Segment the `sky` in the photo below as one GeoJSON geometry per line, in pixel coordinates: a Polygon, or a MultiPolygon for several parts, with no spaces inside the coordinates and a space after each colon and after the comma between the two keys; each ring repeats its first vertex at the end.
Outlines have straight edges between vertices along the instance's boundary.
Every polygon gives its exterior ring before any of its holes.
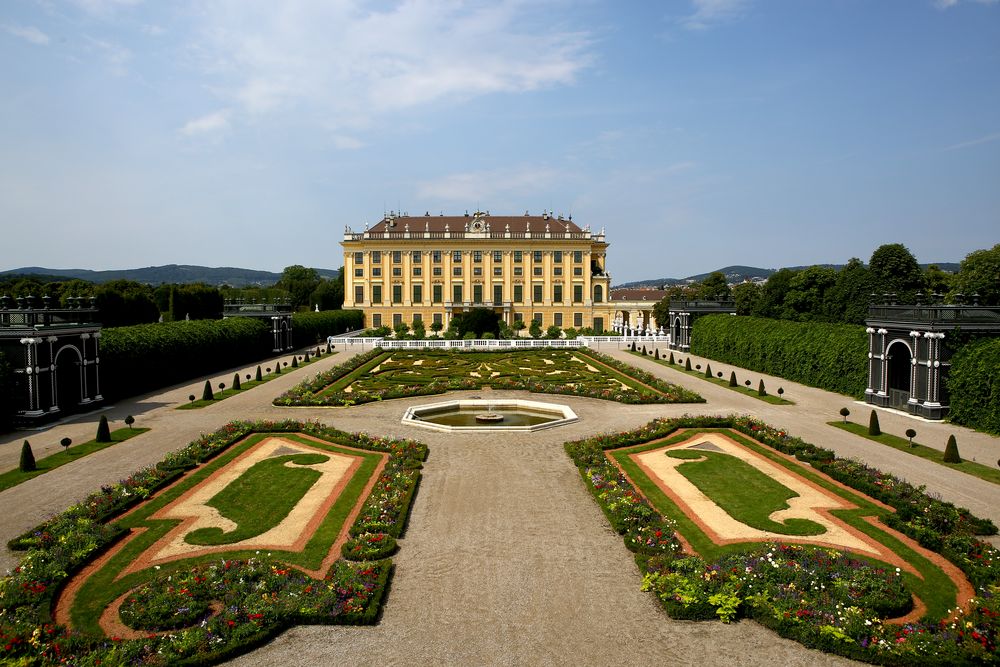
{"type": "Polygon", "coordinates": [[[879,244],[903,242],[920,262],[952,262],[1000,242],[1000,0],[418,0],[363,2],[352,0],[2,0],[0,18],[0,270],[24,267],[118,269],[177,263],[279,271],[292,264],[335,269],[342,265],[341,241],[346,225],[358,232],[390,211],[455,215],[482,209],[497,214],[552,211],[607,234],[612,282],[686,276],[736,264],[773,268],[869,258],[879,244]]]}

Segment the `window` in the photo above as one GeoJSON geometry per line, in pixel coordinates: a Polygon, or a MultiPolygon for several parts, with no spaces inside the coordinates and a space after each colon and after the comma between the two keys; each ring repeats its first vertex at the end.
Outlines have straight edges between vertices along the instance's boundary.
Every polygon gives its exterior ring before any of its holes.
{"type": "Polygon", "coordinates": [[[412,269],[412,275],[416,277],[421,277],[422,275],[422,267],[418,266],[414,266],[412,269]]]}
{"type": "Polygon", "coordinates": [[[481,284],[473,285],[473,303],[479,304],[483,302],[483,287],[481,284]]]}
{"type": "Polygon", "coordinates": [[[454,284],[453,287],[453,301],[457,303],[463,301],[463,286],[460,284],[454,284]]]}
{"type": "Polygon", "coordinates": [[[577,312],[573,314],[573,326],[580,329],[583,325],[583,312],[577,312]]]}
{"type": "Polygon", "coordinates": [[[562,251],[553,251],[552,256],[553,254],[553,262],[556,263],[562,263],[563,259],[563,255],[562,251]]]}
{"type": "Polygon", "coordinates": [[[417,304],[422,303],[423,298],[422,295],[422,285],[416,284],[412,286],[412,302],[417,304]]]}
{"type": "Polygon", "coordinates": [[[577,251],[573,251],[573,263],[582,263],[582,255],[583,255],[582,251],[578,250],[577,251]]]}
{"type": "Polygon", "coordinates": [[[502,262],[502,251],[496,250],[494,251],[493,252],[493,262],[498,263],[502,262]]]}
{"type": "Polygon", "coordinates": [[[414,263],[420,263],[422,260],[422,252],[418,250],[411,251],[411,261],[414,263]]]}
{"type": "Polygon", "coordinates": [[[482,261],[482,251],[477,250],[473,252],[473,261],[476,263],[481,263],[482,261]]]}
{"type": "Polygon", "coordinates": [[[442,291],[443,293],[442,285],[438,284],[432,285],[432,303],[442,303],[442,291]]]}
{"type": "Polygon", "coordinates": [[[394,284],[392,287],[392,303],[397,304],[402,302],[402,285],[398,284],[394,284]]]}
{"type": "Polygon", "coordinates": [[[563,272],[563,270],[561,266],[557,266],[553,267],[553,275],[556,276],[562,276],[563,272]]]}
{"type": "Polygon", "coordinates": [[[543,301],[543,285],[539,284],[535,284],[533,287],[533,302],[539,304],[543,301]]]}
{"type": "Polygon", "coordinates": [[[419,323],[422,323],[422,315],[419,313],[417,313],[413,315],[413,324],[415,325],[419,323]]]}
{"type": "Polygon", "coordinates": [[[515,266],[513,270],[514,272],[514,276],[522,276],[523,274],[523,267],[519,266],[515,266]]]}
{"type": "Polygon", "coordinates": [[[363,264],[363,260],[364,252],[353,252],[353,260],[355,264],[363,264]]]}
{"type": "Polygon", "coordinates": [[[476,276],[481,276],[482,274],[482,267],[478,266],[477,267],[473,267],[473,275],[476,276]]]}
{"type": "Polygon", "coordinates": [[[354,300],[355,304],[359,304],[364,302],[364,287],[360,285],[356,285],[354,292],[354,300]]]}
{"type": "Polygon", "coordinates": [[[558,312],[553,314],[553,324],[556,326],[562,327],[563,321],[563,314],[558,312]]]}
{"type": "Polygon", "coordinates": [[[440,250],[432,251],[432,263],[441,263],[442,259],[442,254],[440,250]]]}
{"type": "Polygon", "coordinates": [[[363,277],[364,273],[364,272],[363,268],[355,268],[354,271],[354,276],[357,277],[363,277]]]}
{"type": "Polygon", "coordinates": [[[583,303],[583,285],[579,284],[573,284],[573,303],[583,303]]]}
{"type": "Polygon", "coordinates": [[[458,250],[452,252],[452,261],[455,263],[461,263],[462,259],[462,252],[458,250]]]}
{"type": "Polygon", "coordinates": [[[523,303],[523,286],[519,284],[513,286],[513,299],[515,303],[523,303]]]}
{"type": "Polygon", "coordinates": [[[603,287],[600,285],[594,285],[594,302],[599,303],[603,301],[603,287]]]}
{"type": "Polygon", "coordinates": [[[577,277],[582,276],[583,274],[583,268],[580,266],[575,266],[573,269],[573,275],[577,277]]]}
{"type": "Polygon", "coordinates": [[[402,273],[402,271],[401,267],[393,267],[392,270],[392,276],[395,277],[401,277],[402,273]]]}
{"type": "Polygon", "coordinates": [[[603,333],[604,330],[603,317],[593,317],[593,330],[598,334],[603,333]]]}
{"type": "Polygon", "coordinates": [[[553,302],[557,303],[561,303],[563,299],[563,287],[560,283],[553,286],[553,302]]]}
{"type": "Polygon", "coordinates": [[[462,276],[462,267],[460,266],[453,266],[453,276],[459,277],[462,276]]]}
{"type": "Polygon", "coordinates": [[[381,255],[381,251],[371,251],[371,262],[374,264],[379,264],[382,260],[381,255]]]}
{"type": "Polygon", "coordinates": [[[521,263],[522,261],[522,251],[518,250],[513,251],[513,259],[514,263],[521,263]]]}
{"type": "Polygon", "coordinates": [[[543,272],[543,267],[536,265],[534,266],[533,267],[533,276],[539,277],[543,275],[542,270],[543,272]]]}
{"type": "Polygon", "coordinates": [[[493,275],[496,276],[502,276],[502,267],[496,265],[493,269],[493,275]]]}
{"type": "Polygon", "coordinates": [[[392,316],[393,329],[394,328],[402,324],[402,314],[398,313],[394,313],[392,316]]]}
{"type": "Polygon", "coordinates": [[[493,301],[494,305],[502,304],[503,300],[503,284],[495,284],[493,287],[493,301]]]}
{"type": "Polygon", "coordinates": [[[373,277],[381,277],[382,274],[381,267],[373,267],[371,271],[372,278],[373,277]]]}
{"type": "Polygon", "coordinates": [[[397,263],[401,263],[401,251],[392,251],[392,263],[397,264],[397,263]]]}
{"type": "Polygon", "coordinates": [[[372,303],[382,304],[382,285],[372,285],[372,303]]]}
{"type": "Polygon", "coordinates": [[[381,314],[375,313],[372,317],[372,327],[377,328],[381,327],[382,321],[381,314]]]}
{"type": "Polygon", "coordinates": [[[533,262],[540,263],[542,260],[542,251],[533,251],[533,262]]]}
{"type": "Polygon", "coordinates": [[[535,312],[537,313],[533,313],[533,320],[539,324],[541,326],[543,322],[543,314],[540,312],[535,312]]]}
{"type": "Polygon", "coordinates": [[[443,275],[442,271],[442,267],[436,266],[432,268],[432,275],[436,277],[439,277],[443,275]]]}
{"type": "Polygon", "coordinates": [[[443,326],[443,315],[440,313],[434,313],[433,316],[433,322],[434,324],[438,324],[443,326]]]}

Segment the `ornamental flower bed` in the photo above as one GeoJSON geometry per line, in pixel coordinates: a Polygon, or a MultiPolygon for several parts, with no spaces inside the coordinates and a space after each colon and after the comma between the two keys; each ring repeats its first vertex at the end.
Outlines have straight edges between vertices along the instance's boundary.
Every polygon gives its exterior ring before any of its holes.
{"type": "MultiPolygon", "coordinates": [[[[29,551],[19,566],[0,582],[0,662],[32,664],[128,664],[147,665],[212,663],[254,648],[293,623],[355,624],[375,622],[393,565],[378,552],[369,552],[369,559],[356,562],[335,561],[323,579],[314,579],[266,554],[250,558],[214,560],[152,578],[131,591],[122,604],[120,617],[129,627],[152,634],[138,641],[99,637],[51,623],[54,596],[74,573],[120,538],[125,530],[107,520],[141,498],[149,498],[154,480],[175,479],[181,469],[213,457],[252,432],[295,432],[362,449],[389,453],[389,457],[364,508],[378,508],[378,517],[387,527],[382,543],[393,543],[402,530],[427,447],[412,440],[392,440],[342,432],[316,422],[234,422],[167,457],[160,465],[110,486],[43,524],[18,542],[29,551]],[[116,499],[128,496],[128,504],[116,499]]],[[[367,527],[372,516],[361,515],[352,530],[361,531],[362,516],[367,527]]]]}
{"type": "MultiPolygon", "coordinates": [[[[363,377],[361,371],[366,366],[373,368],[389,356],[382,349],[376,348],[297,385],[276,398],[273,403],[280,406],[347,406],[382,400],[444,393],[448,391],[472,390],[487,386],[500,390],[515,390],[603,399],[632,404],[694,402],[705,402],[700,396],[607,356],[582,348],[572,353],[604,365],[625,378],[646,386],[637,388],[585,380],[559,381],[558,375],[550,377],[526,372],[508,373],[498,377],[440,376],[421,376],[419,380],[409,380],[404,376],[396,376],[391,383],[367,387],[362,391],[346,384],[351,376],[363,377]]],[[[459,359],[469,355],[496,356],[499,361],[508,358],[534,359],[553,352],[545,350],[529,350],[513,352],[504,350],[482,351],[466,351],[455,350],[447,352],[431,351],[420,353],[428,358],[451,356],[459,359]]]]}
{"type": "Polygon", "coordinates": [[[818,448],[749,416],[706,416],[654,421],[633,431],[601,436],[568,443],[565,447],[614,529],[622,535],[644,574],[644,589],[654,592],[672,617],[691,619],[718,618],[725,622],[749,616],[781,634],[811,647],[878,664],[1000,664],[1000,552],[974,537],[975,532],[995,533],[993,524],[924,494],[922,489],[854,461],[836,459],[832,452],[818,448]],[[867,492],[899,511],[887,521],[919,541],[941,545],[940,553],[965,571],[977,594],[966,611],[956,610],[953,617],[899,625],[885,622],[908,611],[912,601],[899,572],[829,548],[771,543],[709,559],[684,552],[674,524],[649,505],[604,451],[661,439],[682,428],[734,428],[769,446],[810,463],[846,485],[867,492]]]}

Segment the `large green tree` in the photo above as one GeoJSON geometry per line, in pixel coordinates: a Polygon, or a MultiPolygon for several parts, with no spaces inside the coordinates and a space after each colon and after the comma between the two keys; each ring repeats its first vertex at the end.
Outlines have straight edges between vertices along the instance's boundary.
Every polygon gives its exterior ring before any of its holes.
{"type": "Polygon", "coordinates": [[[762,291],[762,285],[752,282],[743,282],[732,287],[732,298],[735,304],[737,315],[750,315],[756,310],[758,301],[761,297],[762,291]]]}
{"type": "Polygon", "coordinates": [[[760,297],[757,301],[755,311],[750,314],[755,316],[782,319],[790,319],[788,310],[784,303],[786,295],[791,288],[791,281],[797,272],[788,268],[782,268],[770,276],[762,289],[760,297]]]}
{"type": "Polygon", "coordinates": [[[984,305],[1000,305],[1000,243],[989,249],[978,250],[971,253],[961,262],[959,271],[955,278],[955,293],[961,293],[968,299],[971,295],[978,294],[980,303],[984,305]]]}
{"type": "Polygon", "coordinates": [[[332,279],[322,280],[310,296],[311,303],[319,306],[320,310],[336,310],[342,307],[344,299],[344,289],[343,268],[342,266],[337,277],[332,279]]]}
{"type": "Polygon", "coordinates": [[[917,292],[924,289],[924,275],[916,259],[904,245],[898,243],[882,245],[874,251],[869,262],[869,269],[874,291],[880,295],[887,293],[896,294],[896,299],[905,302],[912,302],[917,292]]]}
{"type": "Polygon", "coordinates": [[[310,306],[310,297],[320,284],[321,279],[316,269],[305,267],[301,265],[293,265],[285,268],[280,279],[274,286],[285,290],[289,293],[292,307],[296,309],[310,306]]]}
{"type": "Polygon", "coordinates": [[[698,298],[711,300],[718,299],[728,299],[732,293],[725,275],[718,271],[710,273],[698,286],[698,298]]]}
{"type": "Polygon", "coordinates": [[[95,289],[96,305],[99,311],[98,317],[105,327],[115,327],[156,322],[160,316],[160,312],[153,298],[153,291],[150,286],[129,280],[115,280],[100,285],[95,289]]]}
{"type": "Polygon", "coordinates": [[[837,272],[832,268],[820,266],[811,266],[795,274],[789,282],[789,289],[786,293],[784,300],[785,309],[792,319],[801,321],[820,320],[827,319],[824,313],[823,308],[828,291],[835,286],[837,278],[837,272]]]}
{"type": "Polygon", "coordinates": [[[851,258],[847,263],[837,274],[835,284],[827,292],[823,311],[830,322],[842,322],[856,324],[863,324],[867,316],[870,303],[872,290],[870,273],[867,267],[857,258],[851,258]]]}

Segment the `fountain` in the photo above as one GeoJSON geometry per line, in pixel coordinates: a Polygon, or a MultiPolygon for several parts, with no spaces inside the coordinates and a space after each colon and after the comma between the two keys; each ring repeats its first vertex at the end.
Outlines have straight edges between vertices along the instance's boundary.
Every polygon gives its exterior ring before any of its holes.
{"type": "Polygon", "coordinates": [[[562,425],[576,421],[578,417],[570,408],[564,405],[516,399],[491,401],[476,399],[464,399],[410,407],[404,415],[401,423],[442,431],[476,432],[481,431],[524,431],[529,432],[562,425]]]}

